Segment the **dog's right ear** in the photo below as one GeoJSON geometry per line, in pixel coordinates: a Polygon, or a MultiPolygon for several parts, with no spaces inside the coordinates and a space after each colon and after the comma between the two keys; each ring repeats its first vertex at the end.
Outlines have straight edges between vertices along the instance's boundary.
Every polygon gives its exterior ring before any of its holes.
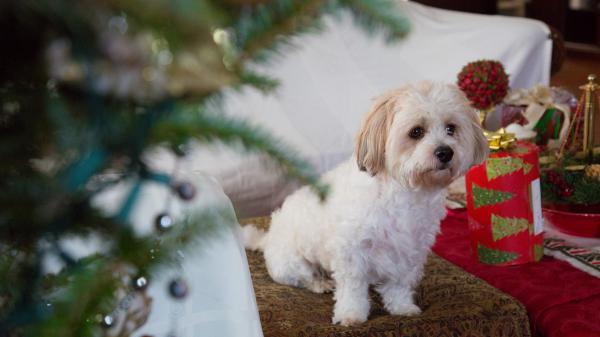
{"type": "Polygon", "coordinates": [[[385,149],[388,135],[393,119],[395,97],[397,96],[395,92],[390,92],[376,99],[376,100],[367,115],[359,131],[355,148],[358,167],[361,171],[365,171],[369,173],[373,176],[385,169],[385,149]]]}

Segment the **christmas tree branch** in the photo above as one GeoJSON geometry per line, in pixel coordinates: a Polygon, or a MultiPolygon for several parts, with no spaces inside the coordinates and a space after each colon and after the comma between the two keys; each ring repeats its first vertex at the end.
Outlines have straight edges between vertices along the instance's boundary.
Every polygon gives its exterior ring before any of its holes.
{"type": "Polygon", "coordinates": [[[111,10],[116,13],[123,12],[127,14],[131,22],[136,26],[145,28],[152,27],[154,32],[166,37],[171,47],[177,49],[189,47],[189,44],[208,43],[213,43],[211,33],[212,29],[226,24],[229,20],[228,15],[213,2],[205,0],[179,0],[175,3],[164,1],[122,0],[107,0],[106,3],[111,10]],[[173,22],[178,23],[173,26],[173,22]]]}
{"type": "MultiPolygon", "coordinates": [[[[123,286],[123,276],[127,274],[132,278],[141,275],[149,276],[150,280],[163,268],[171,266],[180,262],[179,252],[191,249],[198,250],[208,242],[213,242],[227,227],[232,228],[237,222],[233,209],[225,208],[194,210],[178,222],[171,230],[157,238],[154,233],[150,235],[141,237],[134,234],[130,227],[121,226],[117,229],[118,235],[110,251],[87,257],[77,262],[74,266],[68,267],[56,276],[49,276],[54,286],[58,286],[62,295],[56,301],[51,294],[47,296],[52,307],[44,313],[42,323],[32,332],[32,336],[50,336],[73,337],[87,335],[94,329],[98,329],[95,316],[109,314],[116,306],[115,289],[123,286]],[[72,310],[74,305],[80,310],[72,310]],[[137,249],[130,249],[133,245],[137,249]],[[64,279],[68,276],[69,280],[64,279]]],[[[115,238],[114,233],[110,236],[105,235],[105,239],[110,240],[115,238]]]]}
{"type": "Polygon", "coordinates": [[[306,1],[288,0],[274,0],[266,4],[261,4],[242,13],[241,17],[233,28],[235,33],[236,43],[240,50],[237,63],[241,65],[250,59],[257,61],[266,61],[271,54],[276,53],[282,44],[289,43],[289,36],[296,35],[319,27],[317,23],[326,0],[310,0],[306,1]],[[282,36],[287,36],[285,40],[282,36]]]}
{"type": "Polygon", "coordinates": [[[341,6],[350,10],[357,23],[368,32],[383,31],[388,41],[394,40],[405,36],[409,30],[408,20],[401,15],[393,0],[341,0],[337,1],[317,0],[302,1],[286,0],[274,0],[266,4],[262,4],[243,12],[237,24],[233,27],[237,44],[240,50],[238,64],[242,64],[250,59],[261,62],[267,60],[271,54],[278,52],[282,45],[289,45],[291,37],[304,33],[321,29],[320,24],[320,18],[324,13],[328,13],[341,6]]]}
{"type": "Polygon", "coordinates": [[[260,128],[250,125],[246,122],[236,120],[219,115],[185,109],[160,124],[154,131],[152,140],[156,143],[163,142],[168,142],[172,144],[180,144],[189,139],[194,138],[204,142],[210,142],[219,141],[235,147],[241,145],[246,151],[264,153],[284,169],[287,174],[306,184],[311,185],[320,198],[324,198],[328,188],[318,181],[318,177],[307,162],[301,159],[295,152],[260,128]]]}
{"type": "Polygon", "coordinates": [[[396,5],[394,0],[340,0],[341,4],[352,12],[356,22],[368,32],[383,31],[388,41],[396,40],[403,37],[408,33],[410,26],[408,20],[400,14],[399,8],[396,5]]]}
{"type": "Polygon", "coordinates": [[[190,248],[199,249],[206,243],[221,235],[223,230],[237,223],[233,208],[224,208],[196,210],[182,219],[168,232],[157,237],[154,235],[138,237],[126,228],[122,230],[120,237],[113,249],[113,253],[124,261],[136,267],[143,274],[155,274],[161,267],[171,266],[179,260],[177,251],[184,251],[190,248]],[[133,243],[139,248],[133,251],[129,248],[133,243]]]}
{"type": "Polygon", "coordinates": [[[144,167],[142,155],[151,146],[164,145],[175,147],[196,138],[202,143],[221,142],[241,150],[262,154],[278,163],[290,176],[312,186],[322,199],[327,190],[308,163],[261,128],[220,115],[206,113],[212,103],[223,105],[217,98],[228,89],[247,85],[269,93],[278,85],[276,80],[254,72],[248,62],[266,61],[300,34],[320,29],[320,16],[346,7],[366,30],[382,29],[388,38],[401,36],[407,26],[389,0],[254,0],[249,3],[242,0],[187,0],[169,1],[116,0],[75,2],[70,0],[22,0],[0,4],[0,36],[12,47],[1,53],[0,97],[3,103],[0,113],[0,133],[4,137],[0,147],[0,210],[0,335],[89,337],[103,334],[95,316],[115,311],[123,279],[112,274],[115,270],[124,269],[152,277],[162,267],[179,262],[176,255],[181,248],[202,246],[204,240],[214,239],[226,223],[235,223],[233,210],[228,208],[190,214],[167,233],[138,236],[128,222],[130,211],[140,197],[134,188],[124,204],[115,205],[115,214],[107,216],[91,206],[94,197],[116,183],[150,180],[168,182],[168,177],[154,174],[144,167]],[[71,236],[83,237],[96,236],[106,243],[101,255],[78,260],[60,244],[71,236]],[[66,265],[60,275],[44,276],[44,261],[50,254],[66,265]],[[182,107],[175,105],[183,101],[200,103],[200,107],[182,107]],[[120,175],[109,180],[101,179],[103,174],[116,172],[120,175]]]}
{"type": "Polygon", "coordinates": [[[68,269],[69,281],[65,288],[59,288],[62,293],[61,297],[54,302],[50,297],[51,308],[44,319],[31,332],[31,336],[50,336],[73,337],[91,335],[93,330],[98,330],[97,316],[108,312],[112,308],[115,301],[115,292],[119,280],[115,275],[118,265],[111,261],[100,259],[93,259],[88,263],[82,263],[76,268],[68,269]]]}
{"type": "Polygon", "coordinates": [[[246,70],[240,74],[240,85],[248,85],[253,87],[259,90],[265,94],[269,93],[276,89],[279,84],[278,80],[271,78],[267,76],[250,71],[246,70]]]}

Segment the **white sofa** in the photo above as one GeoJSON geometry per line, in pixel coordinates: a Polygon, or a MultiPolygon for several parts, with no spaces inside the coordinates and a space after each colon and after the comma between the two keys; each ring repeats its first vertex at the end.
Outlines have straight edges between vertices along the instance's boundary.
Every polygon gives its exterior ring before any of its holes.
{"type": "MultiPolygon", "coordinates": [[[[282,81],[274,95],[266,96],[253,90],[227,93],[225,110],[228,115],[246,119],[265,128],[300,152],[321,172],[328,170],[352,153],[354,135],[373,98],[388,89],[400,86],[404,83],[425,79],[455,83],[456,75],[467,62],[479,59],[496,59],[502,61],[510,77],[510,83],[513,88],[527,88],[539,83],[549,84],[552,43],[547,26],[539,21],[520,18],[462,13],[438,9],[411,2],[399,1],[398,6],[400,11],[409,18],[412,28],[407,38],[387,45],[381,35],[369,35],[354,25],[349,15],[327,19],[324,33],[300,37],[296,41],[296,47],[269,65],[259,69],[282,81]]],[[[232,201],[240,216],[253,216],[267,214],[281,203],[284,197],[298,187],[257,156],[246,156],[222,147],[196,148],[183,165],[190,169],[205,171],[217,178],[232,201]]]]}

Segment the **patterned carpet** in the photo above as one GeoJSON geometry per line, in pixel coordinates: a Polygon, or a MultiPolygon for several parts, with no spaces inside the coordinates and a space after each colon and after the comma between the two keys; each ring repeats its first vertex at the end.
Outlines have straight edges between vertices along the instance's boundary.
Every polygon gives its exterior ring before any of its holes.
{"type": "MultiPolygon", "coordinates": [[[[381,302],[375,292],[371,293],[372,307],[370,316],[367,322],[357,327],[349,328],[331,324],[333,301],[332,294],[316,294],[304,289],[300,289],[274,283],[269,276],[261,253],[247,251],[253,281],[263,329],[265,337],[295,336],[299,337],[320,336],[335,337],[382,336],[391,337],[444,336],[463,337],[531,336],[526,309],[516,300],[434,254],[430,256],[423,279],[417,291],[416,301],[423,311],[422,315],[411,317],[390,316],[382,307],[381,302]]],[[[264,227],[268,225],[268,218],[257,218],[244,221],[264,227]]]]}

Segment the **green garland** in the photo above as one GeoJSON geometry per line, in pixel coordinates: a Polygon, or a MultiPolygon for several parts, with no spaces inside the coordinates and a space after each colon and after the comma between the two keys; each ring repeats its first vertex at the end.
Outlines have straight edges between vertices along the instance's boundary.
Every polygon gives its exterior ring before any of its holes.
{"type": "MultiPolygon", "coordinates": [[[[600,204],[600,180],[596,178],[586,175],[585,170],[580,168],[585,166],[587,162],[581,159],[570,156],[560,162],[560,164],[554,164],[541,167],[541,182],[542,198],[545,203],[582,205],[585,206],[600,204]],[[577,169],[572,169],[575,167],[580,167],[577,169]]],[[[600,158],[596,157],[590,162],[595,163],[600,163],[600,158]]]]}

